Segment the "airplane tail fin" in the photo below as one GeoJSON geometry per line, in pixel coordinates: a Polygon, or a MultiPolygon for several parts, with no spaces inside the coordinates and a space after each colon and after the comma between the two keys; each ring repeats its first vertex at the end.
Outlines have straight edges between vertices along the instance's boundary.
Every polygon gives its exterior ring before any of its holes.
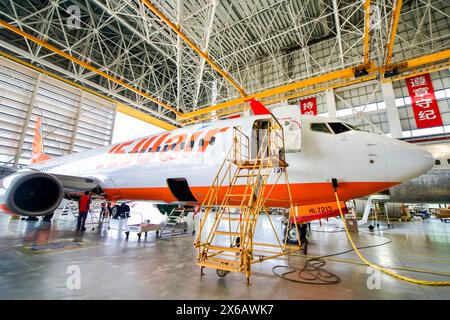
{"type": "Polygon", "coordinates": [[[245,101],[249,102],[251,108],[254,115],[259,115],[270,114],[271,112],[260,102],[252,98],[252,99],[247,100],[245,101]]]}
{"type": "Polygon", "coordinates": [[[32,145],[32,154],[31,163],[33,164],[37,163],[51,159],[51,157],[45,154],[43,150],[42,130],[41,125],[41,119],[39,116],[36,121],[36,125],[34,133],[34,139],[32,145]]]}

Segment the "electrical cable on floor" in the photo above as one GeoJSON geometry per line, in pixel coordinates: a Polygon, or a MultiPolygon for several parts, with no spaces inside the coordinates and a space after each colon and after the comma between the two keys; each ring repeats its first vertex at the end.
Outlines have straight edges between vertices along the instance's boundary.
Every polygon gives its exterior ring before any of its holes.
{"type": "MultiPolygon", "coordinates": [[[[344,227],[348,238],[353,248],[360,259],[367,265],[382,272],[398,279],[412,283],[425,285],[436,286],[450,286],[450,281],[434,281],[420,280],[407,277],[394,272],[370,262],[360,253],[358,249],[354,243],[351,235],[345,223],[344,222],[344,227]]],[[[339,198],[337,193],[337,189],[333,184],[336,201],[338,206],[340,214],[342,221],[345,221],[343,213],[341,208],[339,204],[339,198]]]]}
{"type": "MultiPolygon", "coordinates": [[[[341,281],[340,277],[324,268],[326,264],[325,258],[341,255],[354,251],[354,247],[341,252],[334,253],[312,258],[307,260],[306,261],[303,267],[298,268],[289,263],[288,266],[282,265],[273,266],[272,271],[276,276],[292,282],[308,284],[327,285],[336,284],[341,281]],[[281,274],[277,273],[276,270],[282,268],[291,269],[281,274]],[[294,275],[298,278],[289,277],[289,275],[294,275]]],[[[367,234],[383,237],[389,239],[382,243],[374,245],[370,245],[358,247],[358,249],[364,249],[377,247],[389,244],[393,241],[390,237],[383,235],[379,235],[368,233],[367,234]]]]}

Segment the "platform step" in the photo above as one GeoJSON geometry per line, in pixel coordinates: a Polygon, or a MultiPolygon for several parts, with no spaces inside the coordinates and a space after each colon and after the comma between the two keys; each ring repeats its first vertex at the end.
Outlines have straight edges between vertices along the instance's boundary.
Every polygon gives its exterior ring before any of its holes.
{"type": "Polygon", "coordinates": [[[203,261],[203,262],[196,263],[200,266],[210,268],[219,269],[233,272],[237,272],[240,271],[239,268],[239,266],[230,265],[219,263],[211,262],[207,261],[203,261]]]}
{"type": "Polygon", "coordinates": [[[219,246],[209,245],[204,247],[208,249],[209,250],[221,251],[228,252],[233,252],[237,253],[240,252],[240,248],[236,247],[223,247],[219,246]]]}
{"type": "Polygon", "coordinates": [[[240,233],[239,232],[235,232],[221,231],[215,231],[214,234],[221,235],[236,236],[240,236],[240,233]]]}
{"type": "Polygon", "coordinates": [[[252,194],[228,194],[225,196],[232,197],[248,197],[252,194]]]}
{"type": "Polygon", "coordinates": [[[238,217],[222,217],[221,220],[232,221],[239,221],[242,219],[238,217]]]}
{"type": "Polygon", "coordinates": [[[208,256],[206,261],[210,261],[218,263],[227,264],[236,265],[240,265],[240,261],[238,260],[233,260],[225,259],[214,257],[208,256]]]}

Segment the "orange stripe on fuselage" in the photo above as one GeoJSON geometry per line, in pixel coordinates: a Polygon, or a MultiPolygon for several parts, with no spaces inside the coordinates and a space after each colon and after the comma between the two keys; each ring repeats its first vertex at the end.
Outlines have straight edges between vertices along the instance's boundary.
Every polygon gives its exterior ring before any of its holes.
{"type": "Polygon", "coordinates": [[[8,207],[4,204],[0,204],[0,212],[8,214],[12,214],[12,213],[8,207]]]}
{"type": "MultiPolygon", "coordinates": [[[[334,201],[335,199],[331,183],[300,183],[298,184],[290,184],[294,205],[301,205],[319,203],[334,201]]],[[[133,200],[151,200],[167,202],[168,203],[177,201],[170,191],[168,187],[150,187],[148,188],[129,188],[111,189],[105,188],[104,190],[109,198],[133,200]]],[[[344,201],[363,196],[387,189],[399,183],[381,182],[340,182],[338,191],[340,199],[344,201]]],[[[272,207],[288,207],[288,195],[286,185],[279,184],[274,186],[272,193],[269,196],[266,205],[272,207]]],[[[210,187],[208,186],[191,186],[191,191],[199,203],[203,202],[204,198],[210,187]]],[[[234,186],[232,194],[238,194],[244,192],[246,186],[234,186]]],[[[228,187],[221,187],[218,194],[219,203],[222,200],[228,187]]],[[[232,204],[240,204],[240,199],[233,198],[232,204]]],[[[266,194],[272,187],[272,185],[266,185],[266,194]]]]}

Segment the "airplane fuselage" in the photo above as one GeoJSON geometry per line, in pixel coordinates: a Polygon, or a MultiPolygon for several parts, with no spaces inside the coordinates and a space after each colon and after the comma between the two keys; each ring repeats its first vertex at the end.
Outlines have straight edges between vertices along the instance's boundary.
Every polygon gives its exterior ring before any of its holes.
{"type": "MultiPolygon", "coordinates": [[[[168,179],[185,179],[197,203],[202,202],[209,188],[232,144],[233,127],[239,126],[245,134],[252,138],[253,123],[268,116],[253,116],[202,124],[198,124],[93,150],[61,157],[31,166],[43,172],[95,178],[100,181],[100,185],[109,199],[150,200],[158,202],[175,203],[184,201],[175,196],[168,187],[168,179]]],[[[301,134],[301,143],[296,150],[286,153],[286,161],[289,165],[288,172],[294,204],[309,204],[333,201],[334,197],[330,182],[332,178],[338,178],[340,182],[340,196],[343,201],[380,191],[415,177],[429,170],[433,164],[432,156],[424,150],[413,145],[381,135],[347,128],[344,132],[334,132],[328,123],[342,123],[336,119],[308,116],[303,116],[298,130],[301,134]],[[311,124],[324,123],[327,131],[313,130],[311,124]]],[[[279,199],[287,199],[286,187],[280,184],[275,191],[279,199]]],[[[273,179],[269,178],[268,185],[273,184],[273,179]]],[[[267,205],[279,206],[279,202],[267,205]]]]}

